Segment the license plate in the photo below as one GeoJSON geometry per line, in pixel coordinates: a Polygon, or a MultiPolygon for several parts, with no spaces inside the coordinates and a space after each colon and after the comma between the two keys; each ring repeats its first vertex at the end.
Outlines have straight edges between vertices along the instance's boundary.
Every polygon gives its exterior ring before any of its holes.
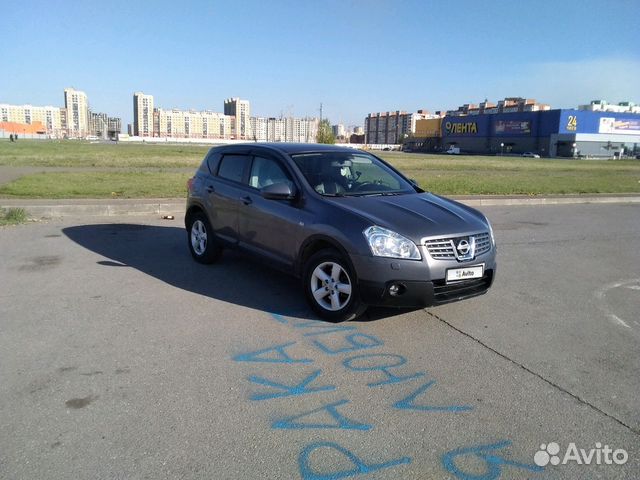
{"type": "Polygon", "coordinates": [[[484,265],[478,265],[461,268],[448,269],[446,273],[446,283],[460,281],[477,278],[482,278],[484,271],[484,265]]]}

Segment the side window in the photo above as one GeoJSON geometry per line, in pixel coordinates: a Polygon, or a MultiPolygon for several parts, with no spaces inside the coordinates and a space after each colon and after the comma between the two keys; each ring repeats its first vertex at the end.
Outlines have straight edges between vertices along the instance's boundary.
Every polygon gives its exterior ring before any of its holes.
{"type": "Polygon", "coordinates": [[[249,157],[245,155],[230,154],[224,155],[220,163],[218,172],[218,176],[232,181],[240,183],[242,182],[244,173],[249,161],[249,157]]]}
{"type": "Polygon", "coordinates": [[[281,183],[285,183],[292,184],[290,177],[284,169],[275,160],[259,156],[255,156],[252,166],[249,181],[251,187],[260,189],[272,184],[281,183]]]}
{"type": "Polygon", "coordinates": [[[206,162],[210,173],[213,174],[217,171],[218,165],[220,161],[221,155],[220,153],[210,153],[207,157],[206,162]]]}

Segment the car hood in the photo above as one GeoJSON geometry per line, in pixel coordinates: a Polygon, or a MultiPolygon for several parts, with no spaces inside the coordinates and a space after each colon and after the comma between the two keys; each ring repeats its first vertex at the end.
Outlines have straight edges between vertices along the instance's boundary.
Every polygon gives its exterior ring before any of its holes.
{"type": "Polygon", "coordinates": [[[429,193],[388,196],[351,196],[331,198],[330,201],[341,208],[358,215],[370,221],[372,225],[376,225],[390,229],[419,243],[423,237],[435,236],[447,236],[474,233],[489,230],[484,216],[476,210],[451,200],[429,193]]]}

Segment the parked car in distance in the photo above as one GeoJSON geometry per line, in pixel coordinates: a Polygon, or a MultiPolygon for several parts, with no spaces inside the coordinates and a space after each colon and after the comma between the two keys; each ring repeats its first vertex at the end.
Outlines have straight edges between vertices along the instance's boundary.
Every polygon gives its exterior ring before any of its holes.
{"type": "Polygon", "coordinates": [[[532,152],[525,152],[520,156],[524,157],[535,158],[540,158],[540,155],[532,152]]]}
{"type": "Polygon", "coordinates": [[[370,305],[398,307],[423,307],[442,304],[484,294],[492,284],[496,269],[496,247],[490,223],[483,214],[465,205],[425,191],[386,162],[367,152],[332,145],[255,143],[211,148],[189,184],[185,220],[188,247],[196,262],[213,263],[226,247],[240,249],[300,278],[309,305],[321,317],[332,322],[356,318],[370,305]]]}
{"type": "Polygon", "coordinates": [[[460,148],[458,147],[450,146],[448,150],[445,152],[448,154],[453,154],[457,155],[460,154],[460,148]]]}

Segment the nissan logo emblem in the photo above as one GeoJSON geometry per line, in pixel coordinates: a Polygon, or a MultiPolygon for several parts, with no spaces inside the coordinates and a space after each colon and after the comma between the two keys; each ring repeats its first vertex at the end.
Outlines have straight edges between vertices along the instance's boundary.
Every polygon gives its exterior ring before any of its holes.
{"type": "Polygon", "coordinates": [[[458,244],[456,248],[461,255],[466,255],[469,253],[470,249],[471,248],[469,243],[467,240],[463,239],[458,244]]]}

